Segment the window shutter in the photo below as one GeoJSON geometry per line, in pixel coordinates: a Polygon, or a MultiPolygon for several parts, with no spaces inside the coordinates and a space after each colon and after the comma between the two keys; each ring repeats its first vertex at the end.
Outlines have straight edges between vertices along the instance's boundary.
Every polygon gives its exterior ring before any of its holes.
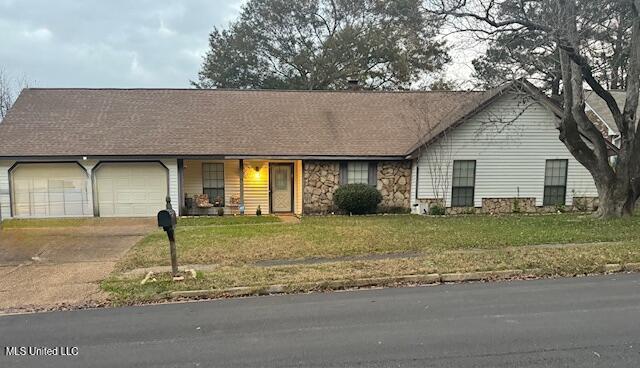
{"type": "Polygon", "coordinates": [[[341,186],[347,184],[347,176],[348,174],[347,163],[346,161],[342,161],[340,162],[339,179],[339,183],[341,186]]]}
{"type": "Polygon", "coordinates": [[[371,161],[370,163],[369,161],[368,172],[368,184],[371,186],[376,187],[377,185],[377,168],[378,162],[376,161],[371,161]]]}

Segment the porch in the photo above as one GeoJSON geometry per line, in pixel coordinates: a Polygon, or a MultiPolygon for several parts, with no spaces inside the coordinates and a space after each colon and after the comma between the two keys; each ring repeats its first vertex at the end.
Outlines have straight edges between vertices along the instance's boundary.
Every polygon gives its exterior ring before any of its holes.
{"type": "Polygon", "coordinates": [[[236,159],[226,160],[184,160],[178,164],[179,168],[182,192],[181,205],[181,214],[189,216],[212,215],[217,215],[220,209],[224,209],[224,214],[238,214],[242,212],[247,215],[255,215],[259,207],[262,214],[279,213],[289,213],[302,214],[302,160],[236,159]]]}

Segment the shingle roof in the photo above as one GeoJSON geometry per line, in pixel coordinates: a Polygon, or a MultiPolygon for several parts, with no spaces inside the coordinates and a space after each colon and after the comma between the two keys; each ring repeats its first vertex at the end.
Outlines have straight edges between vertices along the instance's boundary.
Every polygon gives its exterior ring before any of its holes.
{"type": "MultiPolygon", "coordinates": [[[[585,102],[606,125],[611,130],[614,135],[618,135],[619,131],[615,122],[613,116],[606,103],[599,95],[592,91],[585,91],[585,102]]],[[[626,92],[622,90],[609,90],[621,110],[624,108],[626,97],[626,92]]]]}
{"type": "Polygon", "coordinates": [[[417,129],[423,130],[420,121],[427,120],[426,125],[442,127],[454,123],[455,118],[477,107],[490,92],[409,92],[228,90],[163,89],[32,89],[23,91],[0,127],[0,157],[41,156],[161,155],[180,156],[216,155],[227,156],[240,155],[287,156],[404,156],[419,139],[417,129]]]}

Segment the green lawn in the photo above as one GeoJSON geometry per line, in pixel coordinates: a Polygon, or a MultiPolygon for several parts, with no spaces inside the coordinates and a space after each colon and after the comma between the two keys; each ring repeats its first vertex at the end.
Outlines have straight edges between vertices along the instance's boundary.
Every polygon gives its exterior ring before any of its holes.
{"type": "Polygon", "coordinates": [[[193,217],[183,217],[178,219],[178,226],[198,226],[231,225],[257,224],[268,223],[274,223],[282,221],[276,216],[265,215],[267,216],[215,216],[193,217]]]}
{"type": "MultiPolygon", "coordinates": [[[[530,215],[429,217],[405,215],[351,217],[304,217],[300,224],[250,224],[234,226],[181,226],[176,233],[179,264],[216,264],[220,266],[213,272],[200,273],[199,279],[175,284],[160,274],[158,282],[140,286],[140,278],[123,277],[118,273],[101,284],[117,300],[125,303],[153,299],[170,290],[211,289],[239,286],[251,286],[414,274],[538,268],[545,274],[575,274],[595,272],[608,263],[640,262],[640,217],[606,221],[596,220],[586,215],[558,214],[552,215],[530,215]],[[256,262],[268,260],[298,260],[323,258],[327,263],[262,266],[256,262]],[[412,258],[366,259],[367,255],[391,253],[396,256],[403,252],[410,252],[412,258]],[[349,259],[353,256],[366,257],[362,259],[349,259]]],[[[146,267],[169,264],[168,246],[165,233],[159,231],[149,235],[133,248],[117,265],[118,272],[146,267]]]]}
{"type": "MultiPolygon", "coordinates": [[[[258,226],[188,226],[178,227],[176,234],[180,262],[186,264],[209,264],[240,265],[257,261],[278,259],[327,258],[368,254],[407,252],[437,252],[449,250],[480,249],[498,249],[506,247],[539,244],[553,244],[634,241],[640,239],[640,217],[602,222],[587,216],[565,214],[561,215],[510,216],[495,217],[487,216],[465,216],[437,218],[409,215],[349,217],[304,217],[300,224],[265,224],[258,226]]],[[[161,230],[145,238],[120,262],[119,269],[123,270],[167,264],[169,260],[166,236],[161,230]]],[[[258,217],[243,217],[251,220],[258,217]]]]}

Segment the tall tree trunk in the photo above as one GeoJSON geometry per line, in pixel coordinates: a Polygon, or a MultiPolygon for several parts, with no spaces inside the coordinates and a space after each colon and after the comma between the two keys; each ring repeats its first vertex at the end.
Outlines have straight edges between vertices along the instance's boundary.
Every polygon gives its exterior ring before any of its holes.
{"type": "Polygon", "coordinates": [[[604,182],[600,181],[595,181],[599,196],[599,202],[598,209],[594,214],[595,217],[604,219],[624,217],[633,215],[633,212],[635,207],[636,197],[631,189],[630,183],[625,183],[618,180],[613,183],[609,183],[605,180],[604,182]]]}
{"type": "Polygon", "coordinates": [[[627,88],[626,102],[624,111],[620,111],[612,96],[596,81],[587,62],[580,54],[580,40],[577,32],[575,11],[576,7],[576,0],[560,0],[566,28],[557,41],[562,49],[560,58],[562,69],[564,113],[560,128],[562,140],[573,155],[593,176],[599,195],[599,206],[595,216],[602,218],[614,218],[632,215],[638,195],[636,183],[640,175],[640,166],[637,162],[640,155],[640,143],[636,139],[635,114],[638,98],[640,67],[640,20],[637,13],[634,23],[628,76],[631,82],[627,88]],[[620,150],[615,167],[610,166],[607,149],[601,134],[586,117],[584,107],[583,85],[585,81],[602,97],[608,99],[607,103],[614,116],[622,137],[620,150]]]}

